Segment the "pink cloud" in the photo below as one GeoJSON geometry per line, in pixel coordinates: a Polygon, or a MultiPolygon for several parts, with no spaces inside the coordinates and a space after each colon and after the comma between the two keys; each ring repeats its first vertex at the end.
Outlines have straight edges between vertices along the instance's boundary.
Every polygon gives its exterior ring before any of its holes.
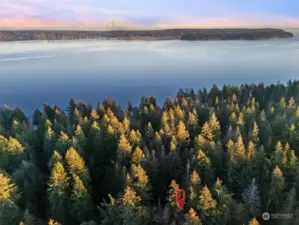
{"type": "Polygon", "coordinates": [[[6,29],[15,28],[13,29],[32,28],[51,28],[64,27],[68,27],[72,26],[72,24],[60,21],[42,20],[38,18],[28,17],[16,17],[14,18],[1,18],[0,23],[0,27],[6,29]]]}
{"type": "MultiPolygon", "coordinates": [[[[237,14],[222,5],[213,3],[213,1],[200,0],[201,7],[198,12],[199,16],[177,15],[166,16],[165,13],[161,16],[145,14],[140,11],[124,9],[121,5],[115,4],[116,7],[98,3],[91,4],[92,1],[72,0],[0,0],[0,28],[11,29],[18,29],[23,28],[27,29],[36,28],[44,29],[67,28],[97,29],[102,27],[112,20],[119,20],[130,27],[134,26],[140,28],[140,26],[145,29],[155,28],[196,27],[208,28],[209,27],[295,27],[299,27],[299,18],[286,17],[274,15],[253,15],[237,14]],[[212,11],[216,17],[200,16],[205,11],[212,11]],[[147,23],[143,23],[144,20],[151,21],[147,23]],[[135,24],[148,24],[146,25],[137,25],[135,24]]],[[[130,2],[133,6],[138,0],[123,0],[121,2],[130,2]]],[[[158,5],[158,0],[153,1],[158,5]]]]}
{"type": "MultiPolygon", "coordinates": [[[[295,18],[276,16],[254,15],[249,17],[247,16],[214,17],[195,17],[183,15],[174,15],[167,18],[161,18],[159,23],[148,25],[139,25],[130,20],[116,21],[123,27],[141,29],[155,29],[178,28],[216,28],[251,27],[299,27],[299,18],[295,18]]],[[[0,29],[65,29],[63,28],[72,29],[102,29],[109,21],[95,17],[88,16],[84,17],[77,17],[75,21],[68,22],[61,20],[54,20],[46,19],[36,16],[19,16],[17,17],[5,16],[6,10],[0,10],[0,14],[4,15],[0,20],[0,29]]]]}

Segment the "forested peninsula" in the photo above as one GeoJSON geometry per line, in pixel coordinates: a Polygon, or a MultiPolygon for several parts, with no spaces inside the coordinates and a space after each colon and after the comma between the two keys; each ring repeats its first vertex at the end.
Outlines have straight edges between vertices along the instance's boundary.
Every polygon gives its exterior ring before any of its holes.
{"type": "Polygon", "coordinates": [[[266,86],[262,83],[258,84],[235,86],[225,85],[221,90],[215,85],[209,90],[180,89],[175,98],[166,98],[164,105],[157,105],[155,97],[142,97],[139,106],[134,106],[129,102],[125,109],[120,108],[115,101],[109,98],[95,106],[71,99],[66,110],[45,104],[40,110],[35,110],[30,120],[19,108],[10,108],[6,105],[0,108],[0,224],[7,225],[182,225],[263,225],[262,212],[283,215],[280,219],[270,219],[270,225],[299,224],[299,166],[298,162],[299,146],[299,81],[290,81],[285,85],[279,83],[266,86]],[[186,204],[181,212],[176,205],[175,196],[178,189],[183,189],[187,192],[186,204]]]}
{"type": "Polygon", "coordinates": [[[165,30],[122,30],[100,31],[79,31],[71,30],[65,31],[59,30],[55,31],[35,30],[0,30],[0,41],[13,41],[36,40],[65,40],[88,39],[98,39],[102,38],[107,39],[141,40],[259,40],[281,38],[289,38],[295,36],[291,33],[280,29],[167,29],[165,30]]]}

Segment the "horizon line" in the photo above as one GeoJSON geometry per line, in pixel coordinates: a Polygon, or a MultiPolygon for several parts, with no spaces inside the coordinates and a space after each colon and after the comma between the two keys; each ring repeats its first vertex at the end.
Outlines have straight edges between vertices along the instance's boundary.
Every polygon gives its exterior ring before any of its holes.
{"type": "Polygon", "coordinates": [[[244,26],[219,26],[221,27],[213,26],[194,26],[190,25],[192,26],[163,26],[141,27],[120,27],[110,28],[102,26],[96,27],[80,27],[74,26],[68,27],[70,26],[62,27],[10,27],[12,28],[4,27],[0,27],[0,31],[38,31],[36,30],[43,31],[97,31],[117,31],[150,30],[162,30],[183,29],[299,29],[299,26],[244,26]]]}

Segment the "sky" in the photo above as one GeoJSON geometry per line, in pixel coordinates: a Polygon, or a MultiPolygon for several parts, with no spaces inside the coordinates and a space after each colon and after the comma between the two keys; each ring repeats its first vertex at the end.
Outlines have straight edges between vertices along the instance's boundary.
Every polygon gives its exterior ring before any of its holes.
{"type": "Polygon", "coordinates": [[[299,0],[152,0],[148,1],[140,0],[0,0],[0,29],[40,28],[42,29],[63,28],[82,29],[100,29],[106,26],[110,21],[114,21],[119,26],[146,28],[201,27],[203,28],[218,27],[269,27],[292,28],[299,27],[299,0]]]}

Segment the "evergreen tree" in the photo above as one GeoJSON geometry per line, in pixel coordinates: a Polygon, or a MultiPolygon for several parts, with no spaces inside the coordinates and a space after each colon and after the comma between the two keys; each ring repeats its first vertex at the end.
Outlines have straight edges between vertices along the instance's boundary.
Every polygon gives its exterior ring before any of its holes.
{"type": "Polygon", "coordinates": [[[282,166],[282,164],[281,160],[283,156],[283,147],[280,141],[278,141],[275,146],[275,152],[274,163],[279,166],[282,166]]]}
{"type": "Polygon", "coordinates": [[[251,184],[245,190],[243,194],[243,197],[244,201],[246,204],[250,213],[254,216],[258,216],[260,213],[261,202],[257,185],[255,181],[255,179],[253,179],[251,184]]]}
{"type": "Polygon", "coordinates": [[[58,162],[62,163],[63,161],[62,156],[56,151],[54,151],[52,157],[50,159],[48,164],[50,169],[52,169],[56,164],[58,162]]]}
{"type": "Polygon", "coordinates": [[[252,160],[252,159],[256,154],[255,144],[251,141],[249,141],[247,151],[247,160],[252,160]]]}
{"type": "Polygon", "coordinates": [[[257,218],[254,218],[249,221],[249,225],[260,225],[260,223],[255,219],[257,218]]]}
{"type": "Polygon", "coordinates": [[[198,163],[199,163],[201,167],[209,168],[211,166],[211,162],[210,160],[202,150],[199,150],[198,153],[197,157],[198,163]]]}
{"type": "Polygon", "coordinates": [[[281,204],[282,198],[283,195],[282,195],[284,187],[284,179],[282,171],[276,166],[272,173],[272,177],[271,182],[269,194],[268,206],[268,208],[272,201],[274,205],[277,207],[281,204]]]}
{"type": "Polygon", "coordinates": [[[18,190],[16,186],[11,180],[6,173],[5,173],[0,170],[0,224],[17,224],[19,220],[20,222],[21,216],[21,211],[17,204],[17,200],[18,201],[20,196],[18,190]]]}
{"type": "Polygon", "coordinates": [[[6,139],[5,137],[1,136],[0,137],[0,167],[8,172],[12,172],[14,169],[19,167],[25,155],[24,152],[24,148],[20,143],[19,141],[13,138],[6,139]]]}
{"type": "Polygon", "coordinates": [[[67,217],[68,202],[69,190],[69,179],[62,163],[58,161],[54,167],[53,168],[51,172],[48,185],[49,203],[49,215],[54,219],[62,222],[66,221],[67,217]]]}
{"type": "Polygon", "coordinates": [[[129,135],[129,139],[132,146],[139,146],[140,142],[140,133],[135,131],[136,130],[131,130],[129,135]]]}
{"type": "Polygon", "coordinates": [[[150,122],[149,122],[146,128],[145,134],[145,138],[148,142],[149,144],[151,140],[152,140],[154,135],[154,131],[152,126],[150,122]]]}
{"type": "Polygon", "coordinates": [[[179,143],[181,143],[187,141],[189,138],[189,134],[187,130],[186,129],[185,124],[181,121],[180,121],[177,128],[177,133],[176,138],[179,143]]]}
{"type": "Polygon", "coordinates": [[[46,177],[40,170],[40,169],[31,162],[25,163],[12,174],[12,178],[14,182],[18,187],[21,194],[20,204],[29,211],[31,215],[35,217],[40,216],[44,209],[40,206],[46,201],[45,188],[46,177]]]}
{"type": "Polygon", "coordinates": [[[237,124],[237,117],[235,112],[232,112],[230,119],[230,121],[233,125],[237,124]]]}
{"type": "Polygon", "coordinates": [[[286,104],[284,96],[283,98],[282,96],[279,102],[279,106],[281,110],[282,109],[286,108],[286,104]]]}
{"type": "Polygon", "coordinates": [[[208,140],[211,141],[214,139],[214,135],[212,129],[210,128],[208,123],[205,123],[202,128],[201,133],[202,136],[208,140]]]}
{"type": "Polygon", "coordinates": [[[130,162],[132,150],[132,148],[126,137],[123,135],[121,135],[118,145],[117,150],[117,156],[118,162],[125,166],[127,166],[130,162]]]}
{"type": "Polygon", "coordinates": [[[251,135],[252,140],[256,143],[260,142],[259,141],[259,129],[256,122],[254,121],[252,130],[251,135]]]}
{"type": "Polygon", "coordinates": [[[227,188],[221,183],[223,183],[218,177],[217,179],[214,187],[214,191],[216,195],[217,207],[217,211],[218,223],[227,223],[229,219],[230,208],[229,208],[232,201],[232,197],[231,196],[228,192],[227,188]]]}
{"type": "Polygon", "coordinates": [[[244,117],[242,112],[240,112],[239,115],[237,123],[240,127],[243,127],[245,123],[244,121],[244,117]]]}
{"type": "Polygon", "coordinates": [[[246,154],[245,147],[243,141],[242,136],[239,136],[239,137],[233,148],[231,159],[233,160],[231,161],[238,164],[242,164],[246,159],[246,154]]]}
{"type": "Polygon", "coordinates": [[[62,155],[65,155],[66,152],[69,147],[70,143],[70,141],[68,135],[62,131],[61,132],[56,143],[55,147],[56,151],[62,155]]]}
{"type": "Polygon", "coordinates": [[[75,132],[75,134],[72,141],[73,142],[73,146],[77,149],[78,153],[85,159],[87,159],[89,155],[85,152],[86,138],[84,132],[81,127],[80,125],[77,125],[75,132]]]}
{"type": "Polygon", "coordinates": [[[177,148],[177,141],[175,137],[176,136],[172,136],[172,138],[170,144],[170,152],[174,152],[177,148]]]}
{"type": "Polygon", "coordinates": [[[176,106],[174,110],[175,116],[178,122],[179,121],[184,121],[184,117],[185,117],[183,110],[179,107],[181,106],[176,106]]]}
{"type": "Polygon", "coordinates": [[[200,203],[199,208],[205,216],[210,217],[211,217],[215,216],[216,212],[216,208],[217,206],[216,202],[213,198],[210,191],[207,186],[204,186],[201,191],[200,194],[199,199],[200,197],[200,203]]]}
{"type": "Polygon", "coordinates": [[[170,188],[168,192],[168,202],[171,207],[174,208],[176,207],[176,194],[179,189],[179,185],[177,184],[175,180],[172,180],[170,185],[169,188],[170,188]]]}
{"type": "Polygon", "coordinates": [[[126,117],[125,117],[122,123],[123,125],[124,133],[127,134],[130,132],[130,120],[126,117]]]}
{"type": "Polygon", "coordinates": [[[129,176],[129,182],[127,182],[127,185],[132,186],[137,193],[143,200],[147,200],[150,198],[150,194],[151,188],[149,182],[149,177],[147,176],[145,171],[140,164],[136,166],[137,165],[132,164],[131,171],[132,169],[131,175],[127,175],[129,176]]]}
{"type": "Polygon", "coordinates": [[[71,199],[72,203],[71,204],[71,209],[70,213],[79,221],[83,221],[87,219],[91,216],[92,205],[92,201],[91,197],[88,192],[88,191],[84,186],[83,182],[82,181],[78,176],[74,174],[73,176],[71,199]]]}
{"type": "Polygon", "coordinates": [[[288,106],[286,107],[291,108],[295,108],[296,106],[296,102],[293,96],[291,96],[288,102],[288,106]]]}
{"type": "Polygon", "coordinates": [[[185,225],[202,225],[201,221],[199,217],[198,215],[197,217],[196,211],[192,208],[191,207],[188,213],[189,214],[185,214],[185,220],[186,220],[184,224],[185,225]]]}
{"type": "Polygon", "coordinates": [[[210,118],[209,119],[209,123],[208,121],[210,128],[211,126],[212,131],[216,133],[216,132],[220,131],[220,124],[217,118],[215,113],[213,112],[210,118]]]}
{"type": "Polygon", "coordinates": [[[193,112],[189,112],[188,119],[187,128],[188,126],[188,131],[190,134],[190,136],[194,136],[193,137],[198,134],[199,130],[198,120],[196,110],[193,114],[193,112]]]}
{"type": "Polygon", "coordinates": [[[83,182],[85,187],[88,187],[88,185],[90,181],[88,170],[85,165],[85,163],[83,159],[73,147],[69,148],[67,152],[66,151],[65,160],[69,171],[72,175],[76,175],[79,176],[82,181],[83,182]]]}
{"type": "Polygon", "coordinates": [[[90,114],[90,119],[94,121],[98,120],[100,117],[97,112],[93,109],[92,110],[90,114]]]}
{"type": "Polygon", "coordinates": [[[61,225],[61,224],[51,219],[50,218],[48,225],[61,225]]]}
{"type": "Polygon", "coordinates": [[[56,135],[52,128],[52,125],[49,120],[49,125],[46,125],[46,131],[44,137],[44,142],[43,149],[45,161],[48,161],[51,156],[53,152],[54,146],[56,142],[56,135]]]}
{"type": "Polygon", "coordinates": [[[266,121],[266,117],[265,112],[266,111],[262,110],[259,116],[260,121],[263,123],[266,121]]]}
{"type": "Polygon", "coordinates": [[[294,217],[295,213],[296,199],[296,189],[293,187],[291,190],[286,193],[285,198],[280,210],[284,215],[289,215],[289,217],[286,216],[286,217],[282,219],[281,224],[289,225],[290,224],[294,224],[294,221],[292,217],[294,217]]]}
{"type": "Polygon", "coordinates": [[[125,190],[124,195],[123,195],[121,200],[123,205],[126,205],[134,207],[141,201],[141,196],[140,198],[137,194],[132,188],[128,187],[125,190]]]}
{"type": "Polygon", "coordinates": [[[121,223],[120,213],[120,209],[115,198],[114,198],[109,194],[108,196],[110,200],[109,204],[105,201],[103,202],[99,208],[99,210],[101,214],[102,219],[101,223],[104,225],[116,225],[121,223]]]}
{"type": "Polygon", "coordinates": [[[199,174],[194,170],[191,175],[190,180],[190,195],[189,197],[190,201],[189,203],[190,207],[194,207],[194,208],[198,206],[199,202],[199,195],[201,188],[201,180],[199,174]]]}
{"type": "Polygon", "coordinates": [[[37,219],[28,211],[30,210],[25,210],[24,217],[24,225],[37,225],[38,223],[37,219]]]}
{"type": "Polygon", "coordinates": [[[128,187],[127,187],[121,199],[121,206],[120,210],[121,210],[120,214],[122,222],[122,224],[127,225],[138,225],[147,224],[149,219],[144,207],[140,206],[139,206],[141,199],[132,188],[128,187]]]}
{"type": "Polygon", "coordinates": [[[132,159],[132,163],[135,163],[137,165],[141,163],[141,162],[145,160],[145,156],[143,152],[140,148],[140,147],[137,146],[134,152],[133,151],[132,159]]]}

